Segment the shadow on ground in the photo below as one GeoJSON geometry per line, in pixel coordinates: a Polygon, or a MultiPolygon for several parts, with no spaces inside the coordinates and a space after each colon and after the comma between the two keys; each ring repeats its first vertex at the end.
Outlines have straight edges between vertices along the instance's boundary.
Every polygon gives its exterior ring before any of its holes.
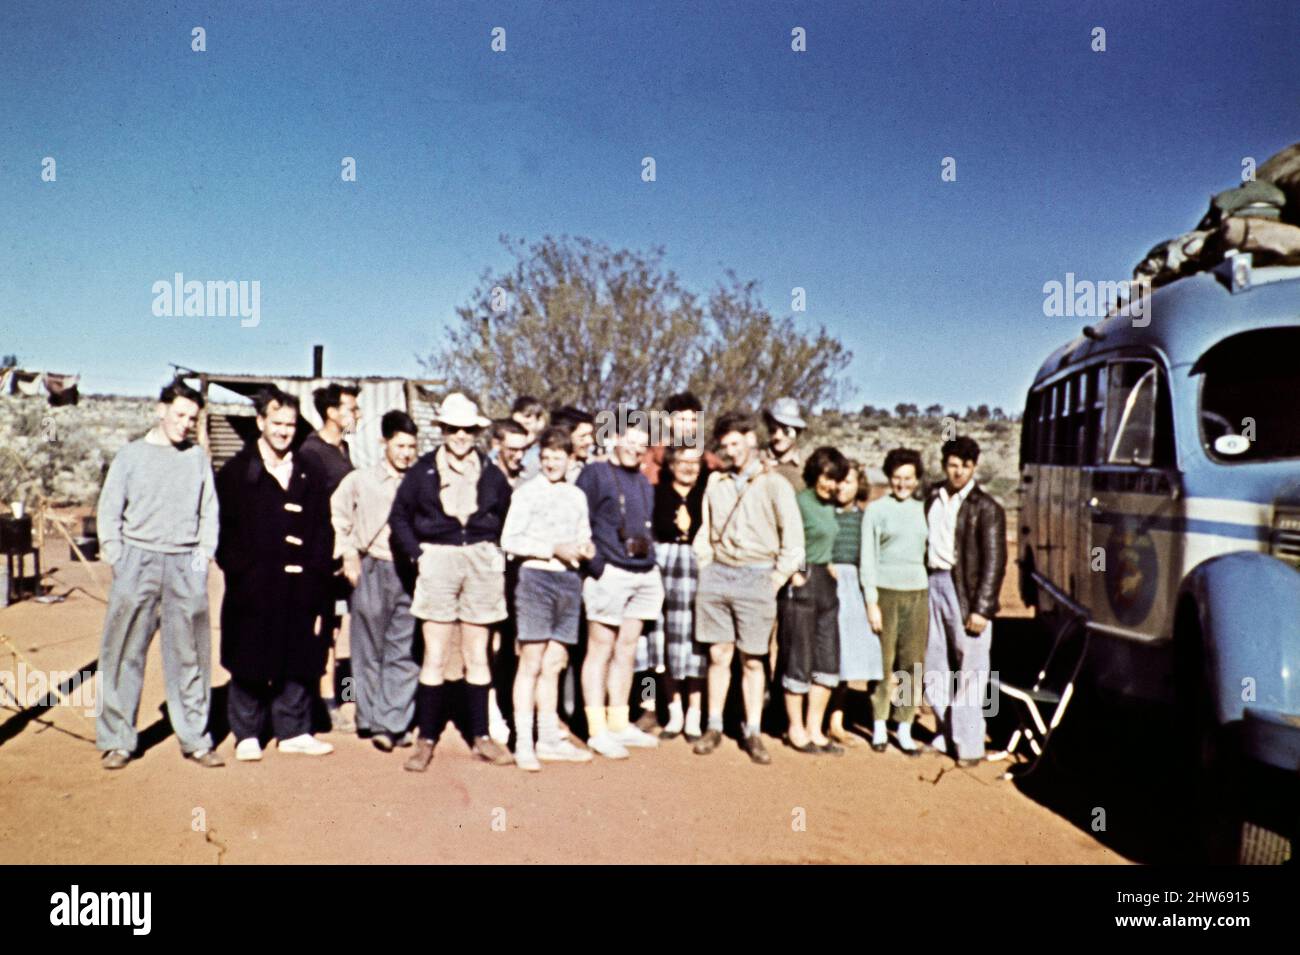
{"type": "MultiPolygon", "coordinates": [[[[1192,841],[1183,830],[1181,807],[1185,804],[1172,754],[1174,726],[1170,713],[1153,707],[1104,707],[1087,690],[1080,687],[1052,741],[1047,756],[1032,773],[1006,782],[1119,854],[1139,863],[1189,862],[1192,841]]],[[[1051,644],[1044,627],[1032,618],[998,620],[992,665],[1003,681],[1029,687],[1051,644]]],[[[1003,747],[1017,726],[1020,709],[1003,695],[997,716],[989,721],[989,731],[994,749],[1003,747]]]]}
{"type": "MultiPolygon", "coordinates": [[[[33,723],[40,723],[52,709],[64,705],[56,693],[48,692],[44,697],[25,707],[6,707],[13,710],[15,714],[0,722],[0,747],[22,734],[33,723]]],[[[89,682],[97,671],[98,661],[92,660],[74,672],[57,686],[58,693],[65,696],[76,693],[83,684],[89,682]]],[[[83,724],[82,731],[88,734],[85,738],[93,742],[93,724],[94,720],[92,715],[88,725],[83,724]]]]}

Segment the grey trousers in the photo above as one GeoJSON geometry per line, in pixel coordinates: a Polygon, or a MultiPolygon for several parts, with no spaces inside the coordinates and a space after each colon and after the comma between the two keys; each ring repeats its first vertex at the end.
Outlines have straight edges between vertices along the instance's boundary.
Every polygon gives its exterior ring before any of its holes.
{"type": "Polygon", "coordinates": [[[929,575],[929,632],[925,655],[924,693],[937,718],[939,735],[934,742],[936,747],[960,759],[981,758],[985,755],[985,719],[983,701],[988,689],[990,652],[993,629],[992,620],[979,636],[971,636],[965,629],[950,571],[931,571],[929,575]]]}
{"type": "Polygon", "coordinates": [[[400,736],[411,726],[415,709],[414,699],[420,670],[413,657],[413,645],[417,622],[410,612],[411,597],[403,588],[393,563],[367,556],[362,559],[361,573],[352,597],[351,614],[351,653],[357,726],[360,730],[400,736]]]}
{"type": "Polygon", "coordinates": [[[211,659],[206,558],[199,570],[192,569],[193,554],[161,554],[125,544],[114,568],[114,576],[105,620],[98,665],[102,710],[96,725],[97,748],[105,751],[119,749],[134,752],[139,742],[135,724],[140,703],[147,651],[155,631],[161,626],[162,654],[168,718],[185,754],[213,747],[207,728],[210,701],[211,659]]]}

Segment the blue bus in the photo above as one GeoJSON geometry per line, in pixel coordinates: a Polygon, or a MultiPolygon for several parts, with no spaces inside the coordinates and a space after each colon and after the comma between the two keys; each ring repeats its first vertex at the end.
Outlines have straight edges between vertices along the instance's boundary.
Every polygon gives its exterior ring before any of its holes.
{"type": "Polygon", "coordinates": [[[1089,631],[1082,680],[1102,702],[1138,701],[1172,707],[1189,780],[1188,798],[1197,800],[1203,846],[1210,859],[1259,862],[1289,859],[1300,813],[1300,553],[1300,267],[1253,267],[1250,254],[1229,254],[1216,269],[1181,278],[1152,292],[1142,320],[1115,311],[1049,356],[1034,378],[1025,407],[1020,458],[1020,586],[1023,599],[1040,614],[1067,615],[1089,631]]]}

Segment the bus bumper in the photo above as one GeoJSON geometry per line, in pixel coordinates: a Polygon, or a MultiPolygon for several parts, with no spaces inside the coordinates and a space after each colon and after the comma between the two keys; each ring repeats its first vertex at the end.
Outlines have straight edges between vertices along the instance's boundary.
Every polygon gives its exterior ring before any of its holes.
{"type": "Polygon", "coordinates": [[[1300,714],[1290,713],[1246,705],[1244,712],[1242,743],[1245,754],[1255,761],[1284,770],[1300,773],[1300,714]]]}

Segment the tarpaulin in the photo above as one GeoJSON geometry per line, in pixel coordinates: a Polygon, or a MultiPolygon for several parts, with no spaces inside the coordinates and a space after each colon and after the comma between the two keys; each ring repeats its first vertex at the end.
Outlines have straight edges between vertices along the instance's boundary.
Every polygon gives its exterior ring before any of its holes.
{"type": "Polygon", "coordinates": [[[49,403],[55,406],[77,404],[79,399],[78,387],[79,375],[73,374],[63,374],[45,373],[43,380],[44,385],[50,396],[49,403]]]}
{"type": "Polygon", "coordinates": [[[26,396],[37,396],[43,393],[43,379],[40,373],[17,370],[14,373],[14,381],[17,393],[26,396]]]}

